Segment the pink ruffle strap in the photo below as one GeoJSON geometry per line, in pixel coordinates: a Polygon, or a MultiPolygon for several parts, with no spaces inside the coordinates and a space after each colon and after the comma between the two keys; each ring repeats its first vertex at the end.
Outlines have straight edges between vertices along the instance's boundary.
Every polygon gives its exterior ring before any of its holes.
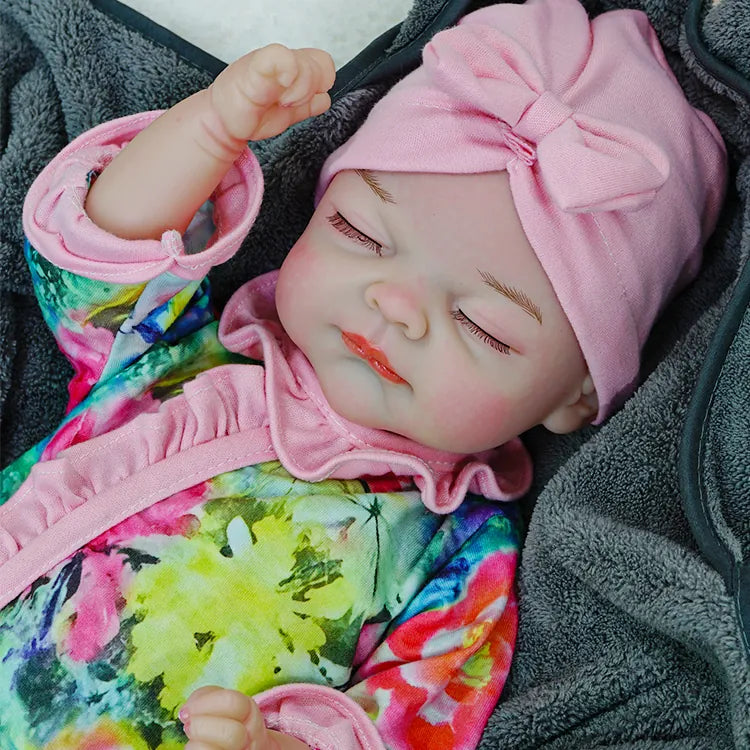
{"type": "Polygon", "coordinates": [[[0,509],[0,608],[72,552],[127,518],[180,491],[225,472],[276,458],[266,420],[264,370],[258,365],[225,365],[205,372],[184,385],[183,394],[162,404],[157,412],[144,413],[119,428],[63,451],[54,459],[36,464],[16,493],[0,509]]]}

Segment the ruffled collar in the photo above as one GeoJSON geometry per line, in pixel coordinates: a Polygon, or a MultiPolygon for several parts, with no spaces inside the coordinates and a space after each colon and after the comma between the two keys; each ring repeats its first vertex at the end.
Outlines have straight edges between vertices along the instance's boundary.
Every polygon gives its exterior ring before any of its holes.
{"type": "Polygon", "coordinates": [[[275,306],[275,292],[278,270],[246,282],[231,298],[222,315],[219,328],[219,339],[227,349],[265,362],[265,394],[271,440],[280,462],[293,475],[306,481],[317,481],[330,477],[346,479],[387,474],[411,476],[420,490],[424,504],[433,512],[446,513],[455,509],[469,492],[480,494],[489,499],[508,500],[519,497],[528,490],[532,475],[531,458],[518,437],[496,449],[468,455],[436,450],[390,432],[361,426],[344,419],[333,411],[324,396],[311,364],[283,330],[275,306]]]}

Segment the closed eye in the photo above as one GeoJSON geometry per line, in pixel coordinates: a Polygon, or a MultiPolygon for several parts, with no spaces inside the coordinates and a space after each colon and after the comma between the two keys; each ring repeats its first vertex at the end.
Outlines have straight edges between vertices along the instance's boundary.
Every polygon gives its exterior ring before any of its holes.
{"type": "Polygon", "coordinates": [[[339,211],[326,218],[330,224],[338,231],[347,237],[367,247],[373,252],[380,256],[382,255],[382,245],[353,226],[348,220],[344,218],[339,211]]]}
{"type": "Polygon", "coordinates": [[[510,354],[512,348],[503,342],[493,337],[476,324],[459,309],[451,310],[451,316],[463,325],[473,334],[498,351],[503,354],[510,354]]]}

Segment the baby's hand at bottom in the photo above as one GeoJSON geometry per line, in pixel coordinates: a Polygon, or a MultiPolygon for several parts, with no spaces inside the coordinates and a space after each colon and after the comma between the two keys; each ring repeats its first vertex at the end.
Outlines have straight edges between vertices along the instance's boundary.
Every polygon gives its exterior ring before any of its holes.
{"type": "Polygon", "coordinates": [[[180,710],[179,715],[189,740],[184,750],[308,750],[308,746],[295,738],[267,729],[261,712],[254,700],[239,692],[214,686],[206,686],[193,692],[180,710]]]}

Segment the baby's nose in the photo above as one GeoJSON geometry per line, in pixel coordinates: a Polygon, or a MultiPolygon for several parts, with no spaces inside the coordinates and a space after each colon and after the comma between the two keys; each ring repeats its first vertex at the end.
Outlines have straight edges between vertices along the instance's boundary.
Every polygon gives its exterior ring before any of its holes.
{"type": "Polygon", "coordinates": [[[372,283],[367,289],[365,295],[367,304],[373,309],[378,309],[385,319],[389,322],[402,327],[407,338],[414,340],[421,338],[426,334],[428,326],[427,315],[417,291],[404,285],[385,281],[372,283]]]}

